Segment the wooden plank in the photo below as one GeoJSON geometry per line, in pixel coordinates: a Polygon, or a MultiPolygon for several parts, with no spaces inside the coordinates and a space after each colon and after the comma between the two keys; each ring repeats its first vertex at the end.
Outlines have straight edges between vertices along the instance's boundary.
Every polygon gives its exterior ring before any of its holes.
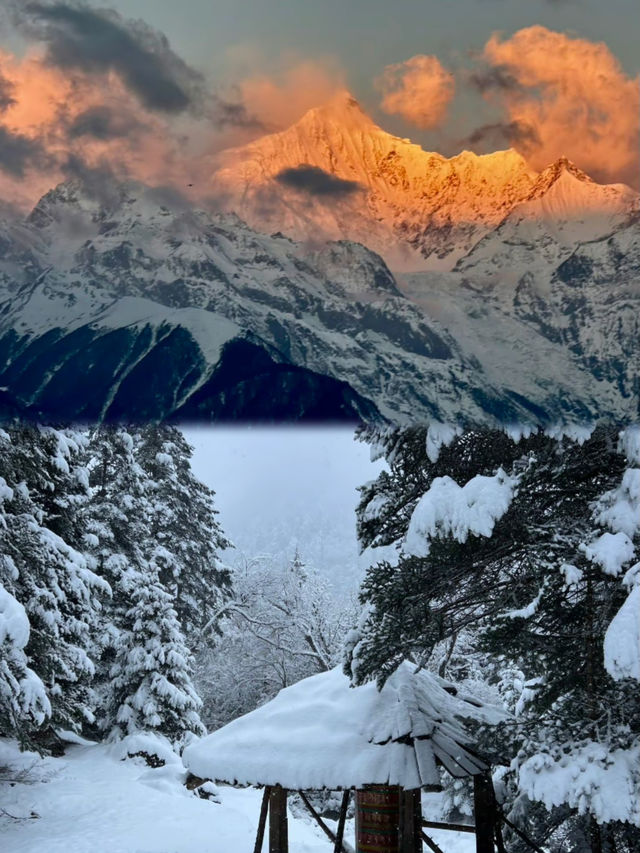
{"type": "Polygon", "coordinates": [[[477,774],[473,776],[474,784],[474,812],[476,835],[476,853],[494,853],[494,829],[497,817],[495,799],[491,778],[489,774],[477,774]]]}
{"type": "Polygon", "coordinates": [[[274,786],[269,789],[269,853],[288,853],[288,831],[287,808],[287,790],[279,786],[274,786]]]}
{"type": "Polygon", "coordinates": [[[270,786],[265,786],[262,801],[258,827],[254,849],[254,853],[261,853],[263,844],[268,811],[270,786]]]}

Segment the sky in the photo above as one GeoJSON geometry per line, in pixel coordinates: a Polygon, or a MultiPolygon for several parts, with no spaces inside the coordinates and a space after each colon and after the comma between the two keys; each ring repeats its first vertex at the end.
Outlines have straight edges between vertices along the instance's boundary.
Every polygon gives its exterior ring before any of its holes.
{"type": "Polygon", "coordinates": [[[195,448],[192,467],[196,475],[216,492],[215,501],[222,529],[237,547],[225,557],[230,562],[264,553],[286,560],[294,556],[296,545],[304,561],[321,571],[338,590],[354,589],[361,574],[355,530],[355,510],[359,496],[356,487],[375,478],[384,465],[382,461],[371,462],[369,445],[355,440],[353,429],[338,427],[254,427],[241,425],[232,428],[191,426],[182,428],[187,439],[195,448]]]}
{"type": "Polygon", "coordinates": [[[465,0],[267,0],[193,0],[180,4],[169,0],[0,0],[0,200],[25,208],[59,179],[95,171],[183,187],[195,180],[205,182],[219,151],[287,126],[308,109],[329,99],[337,89],[348,88],[385,129],[450,156],[467,147],[480,153],[514,145],[537,170],[564,153],[599,179],[638,184],[639,53],[640,24],[634,0],[465,0]]]}

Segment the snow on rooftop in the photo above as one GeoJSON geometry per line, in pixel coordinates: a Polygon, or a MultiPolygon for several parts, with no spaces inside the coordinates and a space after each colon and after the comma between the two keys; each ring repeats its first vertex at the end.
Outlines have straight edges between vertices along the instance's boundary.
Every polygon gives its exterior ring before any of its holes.
{"type": "Polygon", "coordinates": [[[480,772],[487,767],[474,753],[463,719],[473,719],[493,725],[507,716],[501,709],[480,702],[439,677],[405,662],[393,673],[380,691],[372,682],[353,688],[339,667],[305,679],[281,691],[273,700],[185,748],[183,760],[190,771],[200,777],[248,785],[280,785],[291,790],[357,787],[367,784],[396,784],[408,789],[424,786],[439,786],[438,762],[454,775],[463,776],[480,772]]]}

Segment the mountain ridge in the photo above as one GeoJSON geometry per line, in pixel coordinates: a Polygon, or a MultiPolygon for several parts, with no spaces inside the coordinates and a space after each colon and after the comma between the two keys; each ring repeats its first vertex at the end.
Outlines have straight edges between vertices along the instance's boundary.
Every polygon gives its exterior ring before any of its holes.
{"type": "Polygon", "coordinates": [[[599,185],[566,157],[561,157],[537,174],[514,148],[481,155],[466,150],[449,158],[382,130],[365,112],[348,91],[342,91],[325,105],[311,109],[290,127],[221,153],[211,177],[212,193],[223,209],[233,210],[258,231],[280,230],[298,240],[349,239],[366,244],[384,257],[392,268],[399,270],[450,271],[485,237],[499,227],[519,204],[554,195],[566,177],[602,190],[601,197],[615,197],[631,207],[639,195],[623,184],[599,185]],[[332,178],[345,182],[345,191],[320,195],[302,180],[292,186],[281,183],[282,174],[305,167],[321,170],[332,178]],[[358,185],[348,192],[347,183],[358,185]]]}
{"type": "MultiPolygon", "coordinates": [[[[183,199],[130,183],[114,187],[100,200],[79,184],[60,185],[35,206],[38,213],[0,236],[7,248],[0,262],[0,382],[16,406],[35,415],[112,418],[129,414],[154,420],[178,417],[274,419],[343,418],[409,422],[419,418],[477,423],[596,419],[604,413],[628,418],[630,407],[626,386],[618,388],[607,373],[599,377],[566,347],[512,316],[503,338],[507,349],[491,355],[491,339],[484,337],[490,353],[464,345],[459,333],[400,287],[381,257],[362,245],[344,240],[320,246],[302,245],[281,234],[260,234],[231,214],[212,214],[186,206],[183,199]],[[495,366],[510,346],[525,350],[505,372],[495,366]]],[[[483,294],[468,310],[476,313],[487,297],[483,294]]]]}
{"type": "Polygon", "coordinates": [[[129,407],[139,416],[165,420],[186,413],[199,418],[306,419],[323,416],[409,422],[419,418],[484,423],[561,420],[638,419],[640,391],[640,208],[637,193],[621,184],[599,185],[564,156],[536,174],[514,150],[485,155],[463,152],[448,159],[379,129],[347,92],[308,113],[291,128],[221,154],[215,194],[220,210],[199,209],[173,189],[100,178],[67,181],[45,194],[24,221],[0,227],[0,380],[10,408],[35,414],[68,412],[81,417],[115,418],[129,407]],[[260,223],[248,225],[232,207],[239,197],[260,223]],[[74,383],[88,399],[74,396],[74,383]]]}

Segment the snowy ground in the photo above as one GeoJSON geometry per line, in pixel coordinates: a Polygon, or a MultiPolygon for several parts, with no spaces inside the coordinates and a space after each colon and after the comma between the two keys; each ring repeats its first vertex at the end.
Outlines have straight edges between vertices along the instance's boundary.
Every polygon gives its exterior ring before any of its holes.
{"type": "MultiPolygon", "coordinates": [[[[220,788],[221,804],[202,800],[186,790],[167,768],[150,769],[134,760],[120,761],[107,746],[70,744],[64,757],[42,759],[32,753],[20,755],[12,744],[0,739],[0,848],[10,853],[178,853],[252,853],[262,793],[254,789],[220,788]]],[[[330,853],[332,845],[316,825],[289,815],[290,853],[330,853]]],[[[437,832],[432,835],[446,853],[473,853],[473,835],[437,832]]],[[[347,827],[347,840],[353,841],[353,825],[347,827]]]]}

